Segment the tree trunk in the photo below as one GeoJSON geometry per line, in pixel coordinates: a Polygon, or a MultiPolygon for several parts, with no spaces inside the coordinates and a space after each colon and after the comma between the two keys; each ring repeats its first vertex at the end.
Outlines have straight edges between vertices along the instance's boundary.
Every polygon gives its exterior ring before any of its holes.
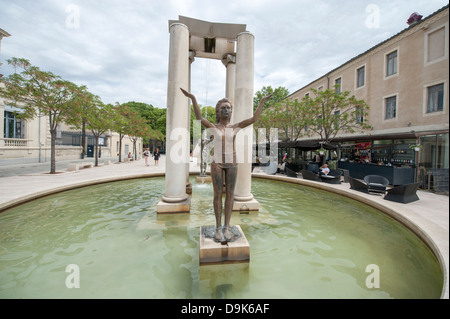
{"type": "Polygon", "coordinates": [[[123,136],[120,132],[119,137],[119,164],[121,161],[121,157],[122,141],[123,136]]]}
{"type": "Polygon", "coordinates": [[[85,156],[87,154],[86,145],[86,129],[85,127],[86,123],[87,122],[83,121],[82,126],[82,133],[81,142],[82,148],[82,152],[85,156]]]}
{"type": "Polygon", "coordinates": [[[50,130],[51,136],[51,157],[50,174],[55,174],[56,172],[56,128],[50,130]]]}
{"type": "Polygon", "coordinates": [[[94,151],[95,155],[95,165],[97,168],[98,164],[98,144],[99,136],[95,136],[95,147],[94,151]]]}

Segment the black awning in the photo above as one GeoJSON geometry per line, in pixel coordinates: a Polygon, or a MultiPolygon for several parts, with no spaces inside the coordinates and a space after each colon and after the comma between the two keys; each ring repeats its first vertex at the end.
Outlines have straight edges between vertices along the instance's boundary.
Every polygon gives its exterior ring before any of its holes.
{"type": "Polygon", "coordinates": [[[279,142],[278,145],[279,148],[295,148],[306,151],[311,150],[316,150],[322,147],[325,149],[330,150],[336,150],[338,147],[338,145],[329,143],[321,143],[317,141],[305,140],[298,140],[300,141],[279,142]]]}

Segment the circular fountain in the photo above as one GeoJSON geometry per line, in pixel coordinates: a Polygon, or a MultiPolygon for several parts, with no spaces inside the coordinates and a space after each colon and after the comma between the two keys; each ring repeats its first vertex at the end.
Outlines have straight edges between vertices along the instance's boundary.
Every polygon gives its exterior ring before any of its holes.
{"type": "Polygon", "coordinates": [[[144,178],[85,187],[48,196],[10,209],[0,214],[0,298],[304,298],[439,298],[442,290],[443,276],[439,263],[426,245],[406,227],[375,209],[346,197],[305,186],[260,179],[253,179],[251,190],[260,203],[260,212],[233,213],[231,224],[241,226],[251,246],[251,258],[249,263],[199,266],[199,227],[214,224],[215,219],[211,199],[213,191],[210,184],[198,184],[194,182],[190,214],[157,214],[155,206],[162,194],[164,187],[164,178],[144,178]],[[67,281],[74,278],[69,264],[78,268],[79,288],[71,288],[67,281]]]}

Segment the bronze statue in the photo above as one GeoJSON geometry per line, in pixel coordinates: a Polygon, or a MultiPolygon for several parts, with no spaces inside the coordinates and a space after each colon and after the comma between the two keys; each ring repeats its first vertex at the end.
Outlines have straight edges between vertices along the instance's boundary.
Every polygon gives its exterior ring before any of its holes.
{"type": "Polygon", "coordinates": [[[232,111],[232,105],[230,101],[225,98],[218,101],[216,105],[216,125],[210,122],[202,116],[195,97],[192,93],[180,88],[184,95],[191,99],[193,106],[196,119],[201,121],[201,124],[212,132],[214,136],[214,156],[211,165],[211,175],[214,193],[214,199],[213,203],[216,221],[216,229],[214,239],[219,242],[232,240],[232,234],[230,226],[230,222],[234,199],[234,193],[236,181],[237,170],[235,143],[235,137],[239,130],[248,126],[256,122],[260,115],[265,101],[273,95],[271,94],[262,98],[257,109],[252,117],[235,124],[230,124],[230,120],[232,111]],[[222,232],[222,206],[223,176],[225,179],[225,218],[224,229],[222,232]]]}

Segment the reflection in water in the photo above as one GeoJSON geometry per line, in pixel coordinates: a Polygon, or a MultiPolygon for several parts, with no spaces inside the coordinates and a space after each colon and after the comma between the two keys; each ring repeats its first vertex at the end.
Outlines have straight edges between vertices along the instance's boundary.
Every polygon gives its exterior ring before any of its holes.
{"type": "Polygon", "coordinates": [[[213,191],[210,184],[196,184],[194,180],[190,214],[156,214],[156,206],[164,190],[164,178],[152,178],[111,183],[78,189],[49,196],[14,208],[0,214],[0,298],[439,298],[443,280],[438,263],[426,246],[407,229],[373,209],[355,201],[306,187],[273,181],[257,180],[252,181],[252,192],[261,205],[260,212],[233,213],[231,224],[241,226],[251,247],[250,263],[199,266],[199,228],[215,224],[212,202],[213,191]],[[80,270],[80,289],[68,289],[65,285],[68,264],[77,264],[80,270]],[[368,264],[376,264],[380,270],[380,289],[370,289],[365,286],[368,264]]]}

